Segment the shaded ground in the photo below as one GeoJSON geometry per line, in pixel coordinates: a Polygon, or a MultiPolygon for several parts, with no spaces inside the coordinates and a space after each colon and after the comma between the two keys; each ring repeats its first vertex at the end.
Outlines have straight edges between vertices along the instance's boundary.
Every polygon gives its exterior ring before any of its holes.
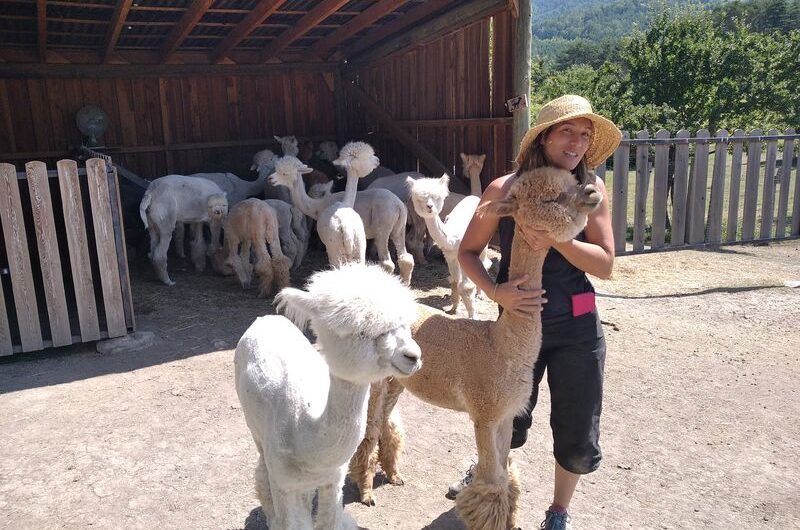
{"type": "MultiPolygon", "coordinates": [[[[608,344],[602,442],[605,458],[600,470],[581,481],[572,507],[575,530],[658,529],[800,528],[800,437],[798,377],[800,373],[800,289],[782,286],[784,281],[800,280],[800,241],[762,247],[731,247],[715,252],[686,251],[618,258],[613,281],[596,281],[608,344]]],[[[273,310],[269,300],[256,299],[253,291],[243,292],[232,279],[183,271],[173,262],[175,287],[156,284],[149,266],[133,265],[135,310],[139,329],[154,331],[159,339],[155,346],[134,354],[99,355],[89,345],[1,361],[0,368],[0,528],[141,528],[264,529],[250,479],[256,455],[233,389],[232,350],[238,338],[256,316],[273,310]]],[[[433,408],[405,394],[400,403],[408,436],[403,468],[405,487],[379,486],[377,507],[369,508],[354,502],[353,489],[346,489],[347,509],[364,529],[462,529],[443,491],[475,457],[471,426],[466,416],[433,408]]],[[[551,495],[552,456],[547,414],[549,399],[544,389],[527,446],[513,452],[522,473],[522,529],[537,528],[551,495]]],[[[439,261],[418,270],[413,283],[420,301],[439,306],[444,305],[446,266],[439,261]]],[[[491,302],[480,303],[480,318],[494,318],[497,312],[491,302]]]]}

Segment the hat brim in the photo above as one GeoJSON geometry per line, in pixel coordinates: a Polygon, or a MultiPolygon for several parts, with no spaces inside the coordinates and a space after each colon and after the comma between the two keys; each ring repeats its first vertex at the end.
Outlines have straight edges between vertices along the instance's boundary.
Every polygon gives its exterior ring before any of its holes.
{"type": "Polygon", "coordinates": [[[609,157],[618,147],[622,138],[622,133],[612,121],[592,112],[583,112],[564,115],[555,120],[537,124],[526,133],[521,142],[516,161],[520,163],[521,154],[531,147],[538,136],[549,127],[565,121],[581,118],[586,118],[593,122],[593,131],[591,143],[585,154],[586,164],[592,170],[609,157]]]}

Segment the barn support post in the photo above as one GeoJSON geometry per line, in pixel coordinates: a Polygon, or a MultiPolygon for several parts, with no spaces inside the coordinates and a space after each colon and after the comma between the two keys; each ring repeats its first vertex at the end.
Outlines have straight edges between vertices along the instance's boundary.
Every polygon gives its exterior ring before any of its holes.
{"type": "MultiPolygon", "coordinates": [[[[518,16],[514,22],[513,33],[513,51],[512,60],[513,64],[512,77],[513,94],[515,97],[524,95],[530,105],[531,89],[530,73],[531,69],[532,11],[531,2],[523,1],[518,4],[518,16]]],[[[517,151],[523,137],[530,127],[530,108],[526,106],[515,111],[513,117],[512,153],[516,158],[517,151]]]]}

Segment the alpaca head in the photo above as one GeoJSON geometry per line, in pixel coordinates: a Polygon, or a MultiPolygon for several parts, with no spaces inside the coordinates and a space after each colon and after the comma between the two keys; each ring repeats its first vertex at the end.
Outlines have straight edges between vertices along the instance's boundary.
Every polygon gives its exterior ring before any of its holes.
{"type": "Polygon", "coordinates": [[[294,136],[284,136],[282,137],[274,135],[275,140],[279,142],[284,156],[292,156],[297,157],[299,153],[298,142],[297,138],[294,136]]]}
{"type": "Polygon", "coordinates": [[[291,188],[297,180],[300,180],[302,175],[309,173],[314,170],[307,166],[294,156],[285,156],[278,159],[275,164],[274,172],[269,177],[270,184],[279,185],[291,188]]]}
{"type": "Polygon", "coordinates": [[[333,181],[331,180],[324,183],[320,182],[312,184],[309,188],[308,194],[311,198],[318,199],[324,198],[326,196],[331,194],[333,185],[333,181]]]}
{"type": "Polygon", "coordinates": [[[377,168],[380,162],[373,149],[370,145],[364,142],[349,142],[342,147],[338,157],[333,164],[344,168],[349,175],[353,174],[360,178],[367,175],[377,168]]]}
{"type": "Polygon", "coordinates": [[[208,216],[211,221],[222,221],[227,216],[228,210],[228,201],[225,192],[221,194],[214,194],[209,196],[207,202],[207,212],[208,216]]]}
{"type": "Polygon", "coordinates": [[[313,141],[309,140],[304,140],[299,147],[299,151],[298,158],[304,161],[308,161],[313,157],[314,153],[314,145],[313,141]]]}
{"type": "Polygon", "coordinates": [[[602,200],[602,195],[593,183],[580,185],[569,171],[552,167],[541,167],[521,174],[511,186],[506,197],[486,204],[480,207],[479,211],[487,211],[500,216],[513,216],[518,225],[545,231],[556,241],[565,241],[573,238],[585,227],[589,213],[598,207],[602,200]]]}
{"type": "Polygon", "coordinates": [[[463,153],[459,153],[463,164],[463,171],[465,175],[469,176],[473,174],[480,174],[484,166],[486,154],[474,155],[470,155],[463,153]]]}
{"type": "Polygon", "coordinates": [[[408,377],[421,367],[421,350],[412,337],[410,328],[416,317],[416,305],[410,290],[401,284],[397,277],[383,271],[379,266],[350,263],[333,269],[315,273],[309,279],[305,291],[291,288],[283,289],[276,297],[278,309],[301,328],[310,322],[331,371],[337,377],[358,384],[370,383],[388,376],[408,377]]]}
{"type": "Polygon", "coordinates": [[[269,149],[265,149],[254,154],[253,161],[250,169],[258,171],[260,177],[264,175],[267,175],[273,171],[278,157],[269,149]]]}
{"type": "Polygon", "coordinates": [[[449,176],[445,174],[440,178],[429,178],[413,179],[407,176],[406,183],[409,188],[414,209],[421,218],[433,218],[439,215],[442,210],[445,200],[449,193],[448,185],[449,183],[449,176]]]}
{"type": "Polygon", "coordinates": [[[326,160],[332,163],[338,158],[339,149],[336,143],[332,141],[327,140],[320,143],[316,152],[316,155],[321,159],[326,160]]]}

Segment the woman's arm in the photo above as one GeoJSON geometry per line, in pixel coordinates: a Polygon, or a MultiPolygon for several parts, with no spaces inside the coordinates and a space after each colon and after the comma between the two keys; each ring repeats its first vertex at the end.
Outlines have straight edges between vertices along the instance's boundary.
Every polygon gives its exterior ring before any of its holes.
{"type": "Polygon", "coordinates": [[[602,279],[609,279],[613,270],[614,256],[614,242],[609,204],[607,192],[603,181],[597,177],[596,186],[603,195],[603,199],[599,207],[593,212],[589,216],[585,231],[586,241],[582,242],[574,239],[564,242],[557,242],[531,231],[523,231],[523,235],[532,248],[539,249],[551,246],[564,256],[571,264],[587,273],[602,279]]]}
{"type": "MultiPolygon", "coordinates": [[[[512,279],[508,282],[499,285],[494,282],[486,271],[480,258],[481,253],[497,230],[500,220],[498,216],[486,212],[481,215],[475,214],[467,228],[458,250],[458,259],[464,273],[483,291],[506,310],[522,316],[532,316],[538,314],[541,310],[541,304],[547,301],[542,298],[544,290],[521,290],[518,286],[528,280],[528,275],[518,278],[512,279]]],[[[506,193],[506,184],[511,176],[506,176],[494,180],[486,189],[479,204],[482,205],[490,201],[502,199],[506,193]]]]}

